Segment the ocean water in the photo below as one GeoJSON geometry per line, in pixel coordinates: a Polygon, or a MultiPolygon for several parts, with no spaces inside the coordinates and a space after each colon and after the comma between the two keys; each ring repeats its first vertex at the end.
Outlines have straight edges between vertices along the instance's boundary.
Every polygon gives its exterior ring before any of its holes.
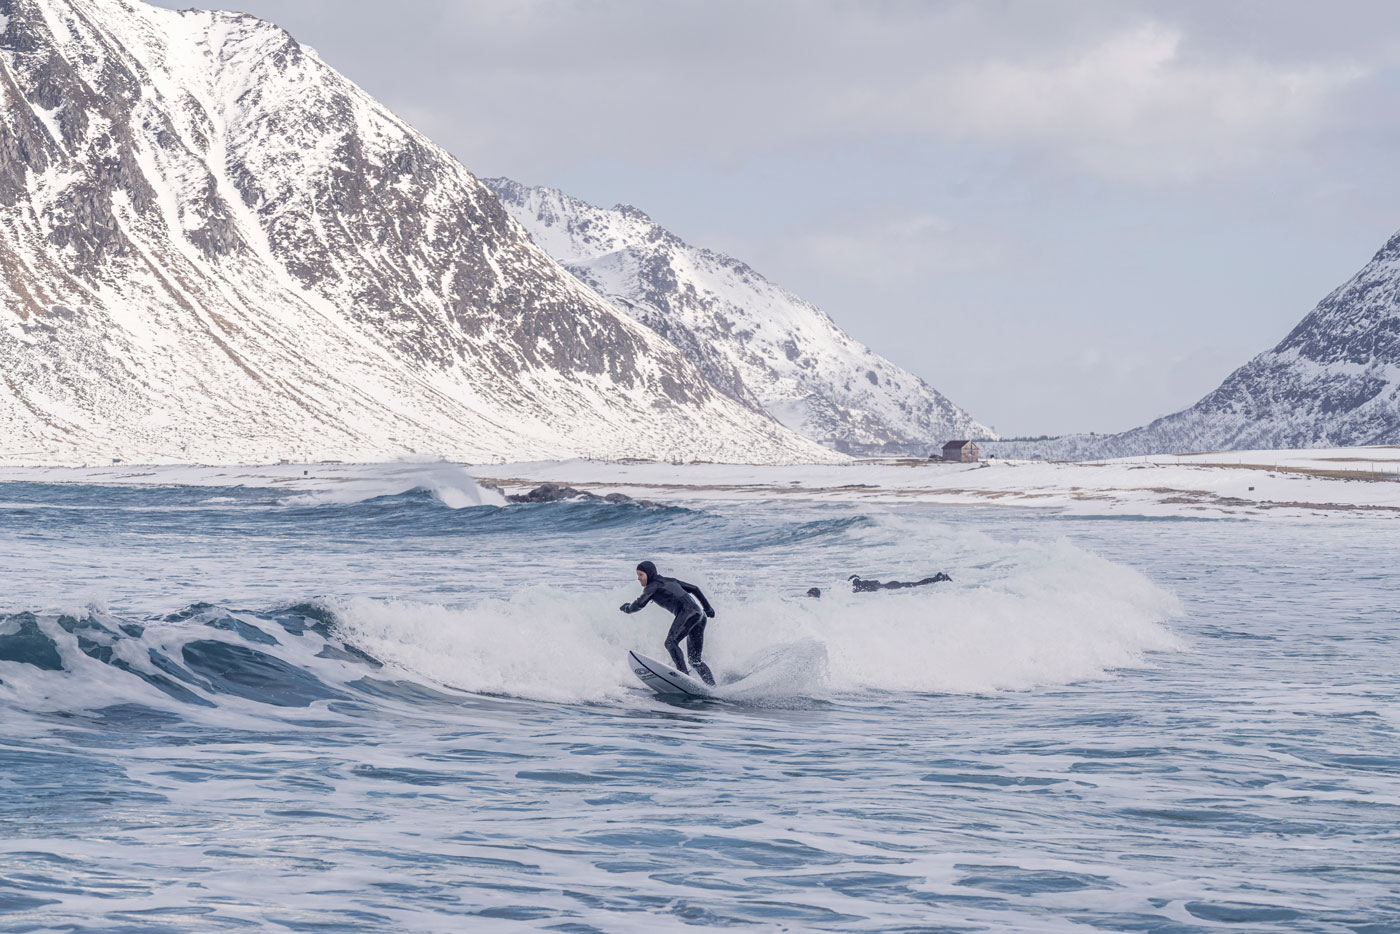
{"type": "Polygon", "coordinates": [[[1275,521],[1087,519],[1024,510],[771,504],[652,508],[595,504],[493,505],[463,477],[437,477],[414,489],[377,486],[373,476],[329,493],[0,483],[0,930],[121,932],[640,931],[670,930],[1027,932],[1400,931],[1400,684],[1393,566],[1400,526],[1384,520],[1275,521]],[[664,612],[618,613],[637,590],[632,568],[641,557],[702,585],[719,612],[707,631],[707,658],[722,683],[718,699],[685,702],[654,697],[627,669],[627,648],[663,655],[664,612]],[[845,576],[922,577],[944,569],[953,582],[911,592],[855,595],[842,591],[845,576]]]}

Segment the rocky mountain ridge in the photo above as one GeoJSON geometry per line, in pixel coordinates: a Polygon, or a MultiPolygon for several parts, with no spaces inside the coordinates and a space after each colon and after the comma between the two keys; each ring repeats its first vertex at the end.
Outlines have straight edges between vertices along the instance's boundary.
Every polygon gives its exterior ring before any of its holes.
{"type": "Polygon", "coordinates": [[[983,448],[1000,456],[1064,459],[1106,458],[1184,452],[1313,448],[1400,444],[1400,236],[1397,232],[1356,275],[1320,301],[1281,342],[1234,371],[1221,386],[1190,407],[1133,430],[1112,435],[1075,435],[1041,441],[992,443],[983,448]]]}
{"type": "Polygon", "coordinates": [[[66,462],[106,460],[238,462],[324,458],[371,460],[418,453],[476,461],[584,456],[791,462],[838,457],[780,426],[754,404],[717,391],[684,353],[615,309],[538,247],[465,168],[276,26],[243,14],[164,10],[128,0],[0,0],[0,454],[6,460],[66,462]]]}
{"type": "Polygon", "coordinates": [[[951,438],[996,436],[922,380],[851,338],[821,310],[771,282],[737,259],[686,243],[632,205],[602,209],[551,188],[525,186],[506,178],[482,179],[543,248],[581,280],[682,351],[720,391],[741,404],[760,405],[786,426],[837,450],[855,453],[927,453],[951,438]]]}

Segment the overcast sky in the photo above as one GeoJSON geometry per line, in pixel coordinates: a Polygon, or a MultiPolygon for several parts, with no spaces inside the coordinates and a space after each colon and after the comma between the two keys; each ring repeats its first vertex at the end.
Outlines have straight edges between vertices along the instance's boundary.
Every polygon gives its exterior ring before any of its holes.
{"type": "Polygon", "coordinates": [[[235,6],[276,22],[463,161],[474,173],[557,187],[597,204],[631,203],[692,243],[726,251],[826,310],[847,332],[914,372],[1004,435],[1122,430],[1191,404],[1247,359],[1278,342],[1320,298],[1356,271],[1400,225],[1400,174],[1393,168],[1400,135],[1400,4],[1269,0],[886,2],[723,0],[501,0],[236,0],[235,6]]]}

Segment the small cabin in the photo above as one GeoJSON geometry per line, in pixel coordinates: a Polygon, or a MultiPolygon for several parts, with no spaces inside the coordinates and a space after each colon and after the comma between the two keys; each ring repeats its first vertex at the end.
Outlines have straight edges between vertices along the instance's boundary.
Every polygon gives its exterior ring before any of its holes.
{"type": "Polygon", "coordinates": [[[976,443],[970,440],[952,440],[944,444],[942,451],[942,461],[949,462],[976,463],[979,459],[979,452],[976,443]]]}

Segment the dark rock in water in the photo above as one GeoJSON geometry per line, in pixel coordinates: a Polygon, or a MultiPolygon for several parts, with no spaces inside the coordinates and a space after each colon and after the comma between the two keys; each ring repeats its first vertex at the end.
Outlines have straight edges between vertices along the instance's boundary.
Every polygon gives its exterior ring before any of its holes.
{"type": "Polygon", "coordinates": [[[579,490],[575,488],[551,483],[545,483],[525,494],[512,495],[507,497],[508,501],[520,503],[549,503],[573,500],[593,501],[600,500],[605,500],[609,502],[620,502],[609,497],[601,497],[590,492],[579,490]]]}
{"type": "Polygon", "coordinates": [[[545,483],[525,494],[515,494],[505,497],[511,503],[549,503],[567,501],[595,501],[618,505],[635,505],[647,508],[660,508],[661,504],[648,500],[637,500],[625,494],[615,492],[600,496],[594,493],[552,483],[545,483]]]}
{"type": "Polygon", "coordinates": [[[507,497],[508,501],[518,503],[550,503],[576,499],[591,500],[600,499],[596,495],[571,487],[550,483],[545,483],[525,494],[516,494],[507,497]]]}
{"type": "Polygon", "coordinates": [[[661,508],[661,504],[655,502],[650,500],[638,500],[624,494],[614,492],[603,496],[603,501],[613,504],[628,504],[646,508],[661,508]]]}

